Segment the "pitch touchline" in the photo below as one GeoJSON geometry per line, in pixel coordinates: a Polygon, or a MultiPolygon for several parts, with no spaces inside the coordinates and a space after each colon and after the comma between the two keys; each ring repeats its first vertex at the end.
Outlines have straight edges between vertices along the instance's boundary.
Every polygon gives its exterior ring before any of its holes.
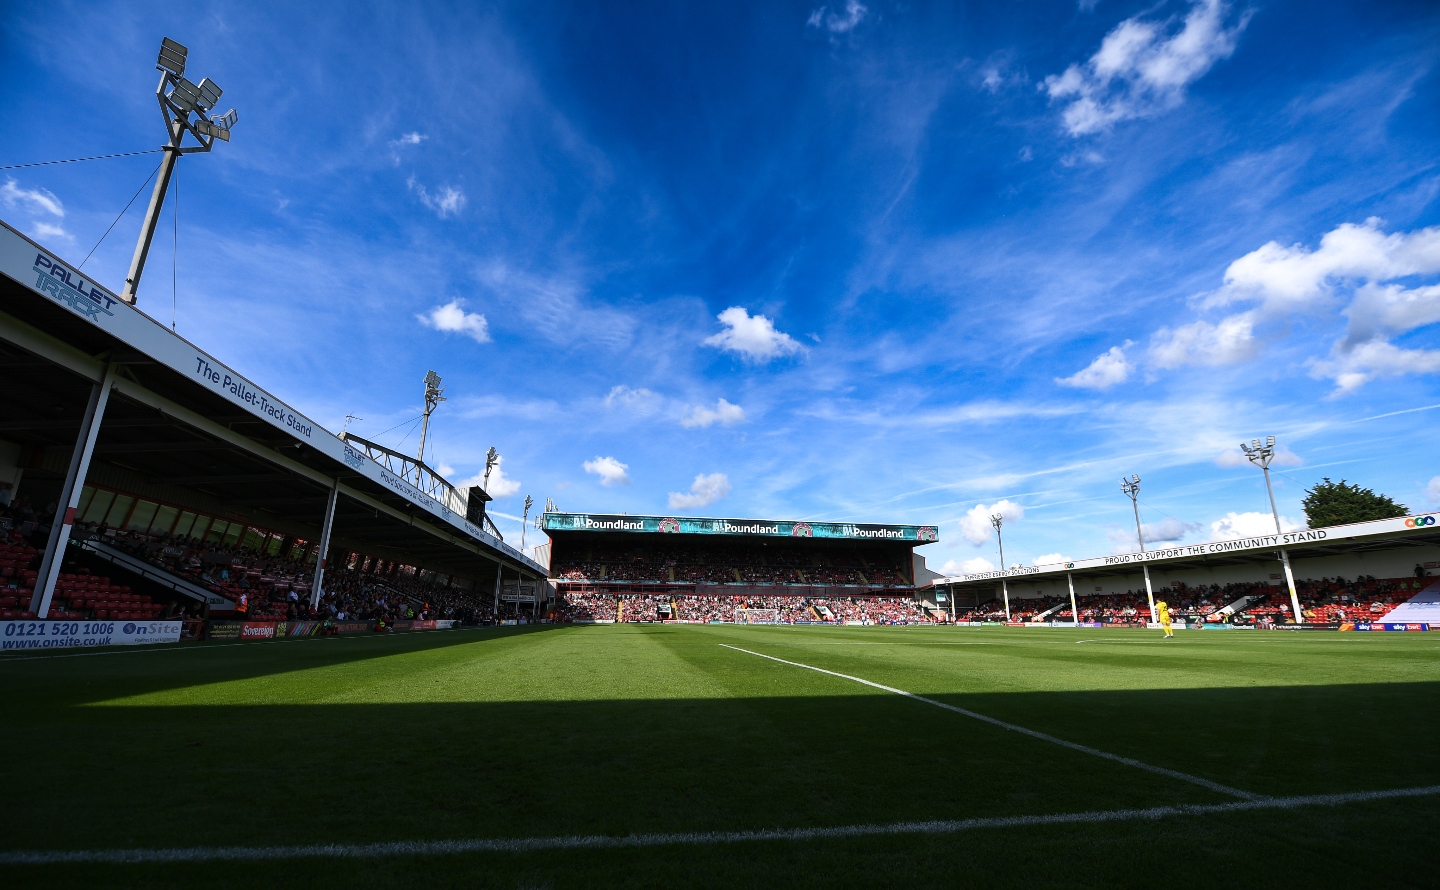
{"type": "Polygon", "coordinates": [[[722,647],[785,664],[848,680],[928,704],[1012,731],[1078,751],[1201,786],[1220,793],[1250,801],[1266,799],[1262,796],[1234,788],[1199,777],[1133,759],[1069,741],[949,704],[860,678],[788,660],[721,643],[722,647]]]}
{"type": "Polygon", "coordinates": [[[519,853],[551,850],[637,848],[692,844],[721,844],[763,841],[796,841],[893,835],[947,834],[982,829],[1070,824],[1110,823],[1259,810],[1322,806],[1390,799],[1440,795],[1440,785],[1391,790],[1250,800],[1216,804],[1159,806],[1154,808],[827,827],[717,832],[663,833],[610,836],[604,835],[393,842],[367,844],[324,844],[291,846],[0,852],[0,866],[84,863],[124,864],[275,860],[301,858],[360,858],[402,855],[436,856],[483,852],[519,853]]]}

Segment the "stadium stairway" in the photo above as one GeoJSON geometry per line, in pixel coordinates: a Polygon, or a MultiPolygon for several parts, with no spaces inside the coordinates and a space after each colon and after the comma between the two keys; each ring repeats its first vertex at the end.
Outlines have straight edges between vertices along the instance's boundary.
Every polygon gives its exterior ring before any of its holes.
{"type": "Polygon", "coordinates": [[[1271,594],[1271,590],[1267,588],[1265,593],[1254,593],[1245,595],[1214,613],[1219,616],[1236,616],[1268,599],[1271,594]]]}
{"type": "Polygon", "coordinates": [[[1440,625],[1440,581],[1426,587],[1410,599],[1389,612],[1379,619],[1379,623],[1425,623],[1434,626],[1440,625]]]}
{"type": "Polygon", "coordinates": [[[1043,621],[1053,614],[1065,609],[1069,608],[1069,601],[1063,601],[1035,616],[1032,620],[1036,622],[1043,621]]]}
{"type": "MultiPolygon", "coordinates": [[[[70,544],[123,570],[201,603],[205,603],[219,596],[205,588],[142,560],[113,546],[95,539],[72,538],[70,544]]],[[[223,604],[211,603],[223,609],[234,607],[234,603],[226,599],[223,604]]]]}

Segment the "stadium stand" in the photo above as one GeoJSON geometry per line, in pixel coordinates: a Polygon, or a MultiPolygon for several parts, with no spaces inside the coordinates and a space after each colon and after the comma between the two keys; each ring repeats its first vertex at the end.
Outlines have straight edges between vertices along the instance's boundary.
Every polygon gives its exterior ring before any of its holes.
{"type": "Polygon", "coordinates": [[[17,619],[123,618],[130,621],[165,618],[281,620],[301,615],[356,615],[401,621],[428,614],[475,622],[538,614],[549,589],[540,583],[547,569],[500,539],[484,513],[484,491],[460,492],[421,462],[356,438],[333,435],[226,365],[119,299],[37,244],[0,222],[0,356],[6,395],[0,403],[0,611],[17,619]],[[530,599],[500,597],[503,587],[525,579],[530,599]],[[311,588],[323,569],[322,591],[311,588]]]}

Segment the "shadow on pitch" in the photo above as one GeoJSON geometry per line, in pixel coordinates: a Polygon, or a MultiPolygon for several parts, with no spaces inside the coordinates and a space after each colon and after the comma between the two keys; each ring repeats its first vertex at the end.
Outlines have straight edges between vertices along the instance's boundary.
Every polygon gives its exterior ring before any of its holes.
{"type": "MultiPolygon", "coordinates": [[[[1048,743],[899,696],[859,694],[689,699],[368,704],[79,707],[29,701],[13,702],[0,720],[9,751],[26,753],[26,769],[13,771],[0,787],[0,846],[23,847],[144,846],[227,843],[261,844],[672,831],[826,825],[1094,810],[1225,800],[1205,789],[1048,743]]],[[[992,694],[948,697],[958,705],[1085,744],[1256,792],[1291,795],[1436,784],[1440,770],[1433,758],[1402,755],[1440,728],[1440,682],[1333,686],[992,694]]]]}

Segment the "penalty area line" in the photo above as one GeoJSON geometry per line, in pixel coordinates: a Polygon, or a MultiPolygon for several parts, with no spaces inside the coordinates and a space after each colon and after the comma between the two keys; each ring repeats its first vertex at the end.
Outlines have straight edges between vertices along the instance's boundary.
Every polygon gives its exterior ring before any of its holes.
{"type": "Polygon", "coordinates": [[[1077,751],[1200,786],[1219,793],[1245,800],[1261,800],[1265,797],[1185,773],[1154,765],[1066,740],[903,690],[860,678],[797,662],[787,660],[722,643],[722,647],[758,657],[844,679],[934,706],[1011,731],[1077,751]]]}
{"type": "Polygon", "coordinates": [[[307,858],[371,858],[391,856],[441,856],[484,852],[521,853],[540,851],[633,848],[774,841],[803,841],[888,836],[949,834],[984,829],[1037,826],[1116,823],[1263,810],[1282,810],[1404,798],[1440,795],[1440,785],[1378,791],[1262,799],[1198,805],[1175,805],[1136,809],[827,827],[704,832],[477,839],[317,845],[0,852],[0,865],[127,864],[281,860],[307,858]]]}

